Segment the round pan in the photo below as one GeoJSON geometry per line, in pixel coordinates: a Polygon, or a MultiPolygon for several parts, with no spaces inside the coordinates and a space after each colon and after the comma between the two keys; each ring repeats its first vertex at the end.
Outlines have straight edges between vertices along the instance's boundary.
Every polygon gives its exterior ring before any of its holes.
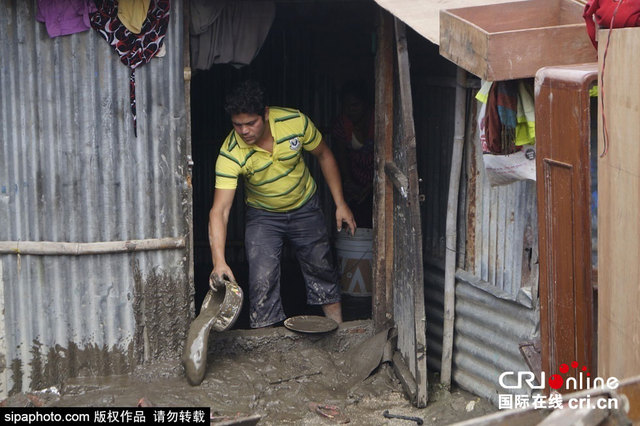
{"type": "Polygon", "coordinates": [[[304,333],[324,333],[332,331],[338,328],[338,323],[332,319],[322,316],[303,315],[288,318],[284,322],[285,327],[291,330],[304,333]]]}

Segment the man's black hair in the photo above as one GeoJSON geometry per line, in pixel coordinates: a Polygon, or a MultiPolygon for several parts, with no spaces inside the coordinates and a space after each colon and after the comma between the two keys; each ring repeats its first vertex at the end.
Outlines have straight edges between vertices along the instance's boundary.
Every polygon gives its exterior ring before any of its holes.
{"type": "Polygon", "coordinates": [[[243,113],[250,114],[257,114],[264,117],[266,102],[265,92],[259,82],[255,80],[250,79],[242,82],[230,93],[226,96],[224,108],[226,113],[230,116],[243,113]]]}

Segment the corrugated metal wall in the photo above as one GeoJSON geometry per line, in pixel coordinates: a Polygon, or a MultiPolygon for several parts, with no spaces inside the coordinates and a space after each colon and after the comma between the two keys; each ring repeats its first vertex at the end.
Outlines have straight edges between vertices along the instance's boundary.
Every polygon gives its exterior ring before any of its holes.
{"type": "MultiPolygon", "coordinates": [[[[520,390],[503,389],[498,382],[500,374],[507,371],[530,371],[519,350],[519,343],[530,339],[538,333],[539,321],[539,311],[515,302],[498,298],[488,292],[459,279],[456,283],[456,303],[454,332],[453,379],[459,386],[498,405],[498,394],[517,393],[529,395],[531,391],[528,387],[520,390]]],[[[425,268],[427,322],[429,326],[427,337],[428,368],[432,371],[439,371],[441,366],[443,310],[444,272],[437,269],[425,268]]]]}
{"type": "MultiPolygon", "coordinates": [[[[519,343],[536,337],[539,332],[539,310],[537,306],[537,226],[534,182],[520,182],[502,187],[490,187],[483,168],[481,155],[473,149],[475,126],[474,97],[480,82],[470,77],[468,93],[468,132],[459,203],[457,247],[458,259],[454,336],[453,381],[463,388],[498,404],[498,393],[514,392],[502,389],[497,380],[503,371],[530,370],[519,350],[519,343]]],[[[428,367],[429,371],[439,371],[441,367],[443,322],[445,239],[445,224],[454,122],[455,82],[455,66],[438,55],[437,47],[416,36],[410,46],[415,119],[422,193],[426,197],[421,207],[422,213],[428,367]]],[[[522,393],[529,393],[531,389],[523,389],[522,393]]]]}
{"type": "MultiPolygon", "coordinates": [[[[513,390],[503,389],[498,382],[499,375],[506,371],[529,371],[528,367],[519,349],[519,344],[539,336],[539,308],[537,304],[537,227],[535,203],[535,182],[518,182],[502,187],[490,187],[481,162],[477,165],[477,152],[473,149],[474,139],[469,139],[465,147],[466,169],[463,175],[458,224],[458,257],[459,268],[456,274],[456,298],[454,334],[453,380],[463,388],[487,399],[498,405],[498,393],[530,393],[532,389],[513,390]],[[512,229],[506,239],[504,228],[512,229]],[[520,290],[523,284],[529,285],[524,292],[520,290]],[[473,258],[469,257],[470,252],[476,252],[473,258]],[[503,237],[498,239],[498,230],[503,237]],[[470,241],[475,245],[470,250],[470,241]],[[495,247],[500,243],[500,251],[495,247]]],[[[432,257],[425,260],[425,292],[427,323],[428,364],[430,369],[439,371],[442,352],[444,272],[441,261],[445,256],[443,251],[431,251],[432,257]]],[[[431,220],[425,227],[436,227],[444,236],[444,222],[431,220]]],[[[436,198],[442,204],[439,208],[446,208],[446,199],[436,198]]],[[[472,115],[468,123],[472,128],[474,120],[472,115]]],[[[446,193],[443,187],[440,192],[446,193]]]]}
{"type": "Polygon", "coordinates": [[[169,237],[175,248],[137,252],[131,244],[125,247],[128,252],[91,255],[41,255],[0,253],[0,297],[4,308],[0,314],[0,398],[10,393],[58,384],[64,378],[81,374],[101,375],[126,372],[140,362],[177,356],[181,350],[192,308],[189,265],[189,247],[191,190],[188,180],[187,157],[190,152],[184,91],[183,66],[183,6],[180,0],[171,3],[170,25],[165,40],[167,54],[136,70],[138,137],[134,138],[129,107],[129,71],[110,47],[94,30],[50,39],[43,23],[35,21],[36,1],[0,1],[0,224],[0,241],[9,246],[17,242],[54,242],[87,243],[143,240],[152,245],[169,237]]]}
{"type": "MultiPolygon", "coordinates": [[[[525,180],[499,186],[490,186],[484,168],[478,133],[474,121],[470,122],[465,157],[465,173],[467,177],[464,181],[465,194],[461,200],[462,213],[460,217],[462,231],[459,248],[462,252],[458,262],[459,267],[470,273],[474,278],[495,290],[496,294],[515,300],[531,299],[537,297],[538,274],[538,247],[536,185],[535,181],[525,180]]],[[[477,101],[473,99],[470,108],[471,121],[476,117],[477,101]]]]}

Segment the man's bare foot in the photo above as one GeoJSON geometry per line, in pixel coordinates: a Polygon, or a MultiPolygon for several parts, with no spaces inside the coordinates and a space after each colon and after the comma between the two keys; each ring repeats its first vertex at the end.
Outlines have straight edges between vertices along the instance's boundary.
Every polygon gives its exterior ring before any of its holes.
{"type": "Polygon", "coordinates": [[[327,304],[322,306],[323,311],[326,317],[332,319],[338,323],[338,324],[342,323],[342,318],[341,305],[340,301],[335,303],[327,304]]]}

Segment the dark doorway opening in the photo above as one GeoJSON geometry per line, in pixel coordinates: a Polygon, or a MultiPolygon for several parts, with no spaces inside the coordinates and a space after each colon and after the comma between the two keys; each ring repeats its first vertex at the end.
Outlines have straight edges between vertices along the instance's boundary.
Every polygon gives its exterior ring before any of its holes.
{"type": "MultiPolygon", "coordinates": [[[[238,68],[228,64],[216,64],[206,70],[194,70],[191,82],[191,96],[193,183],[194,279],[196,315],[208,289],[208,278],[213,266],[208,239],[208,214],[212,204],[215,180],[215,161],[222,142],[231,129],[230,121],[223,111],[223,101],[228,90],[241,80],[250,77],[259,80],[265,87],[270,105],[297,108],[310,117],[331,147],[331,126],[339,110],[340,87],[347,80],[358,79],[364,81],[373,93],[374,81],[375,33],[375,19],[377,7],[373,1],[277,1],[275,19],[261,49],[251,64],[238,68]]],[[[307,305],[303,277],[292,250],[285,246],[282,262],[281,292],[285,313],[289,316],[305,314],[321,314],[321,308],[307,305]]],[[[243,290],[248,293],[248,268],[244,252],[244,210],[243,193],[241,185],[237,191],[228,226],[226,258],[243,290]]],[[[315,160],[309,156],[305,159],[318,184],[318,193],[323,204],[329,235],[334,235],[334,204],[315,160]]],[[[371,297],[352,297],[345,295],[343,301],[343,316],[345,320],[371,318],[371,297]]],[[[249,328],[248,297],[245,303],[234,328],[249,328]]]]}

